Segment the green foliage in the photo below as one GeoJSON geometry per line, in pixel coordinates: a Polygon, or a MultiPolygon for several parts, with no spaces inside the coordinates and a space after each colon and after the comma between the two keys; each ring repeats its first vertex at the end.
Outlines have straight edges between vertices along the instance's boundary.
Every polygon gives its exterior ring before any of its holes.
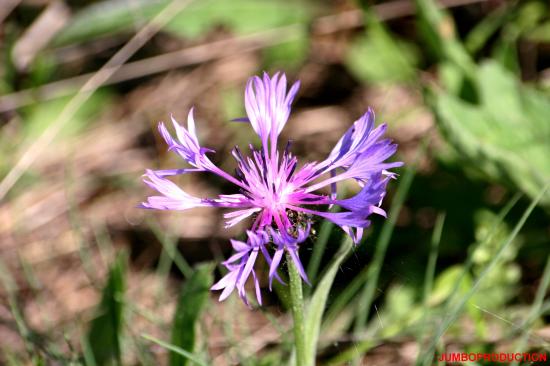
{"type": "MultiPolygon", "coordinates": [[[[428,190],[408,192],[416,169],[409,164],[399,183],[388,218],[380,229],[373,229],[372,261],[330,297],[335,278],[352,246],[348,239],[331,259],[303,312],[307,364],[315,364],[317,352],[327,364],[346,364],[375,347],[411,334],[419,341],[421,353],[418,363],[430,364],[437,345],[449,330],[460,336],[470,335],[470,323],[477,330],[476,353],[487,349],[489,318],[498,317],[496,324],[507,330],[518,352],[527,351],[533,342],[533,328],[550,309],[545,298],[550,282],[550,259],[540,281],[530,312],[522,303],[518,325],[501,322],[510,318],[510,301],[519,291],[521,273],[517,258],[521,245],[536,236],[537,253],[548,254],[542,246],[547,244],[540,227],[533,233],[517,234],[535,205],[541,202],[550,208],[550,192],[540,193],[550,179],[550,95],[520,80],[519,44],[550,43],[549,6],[545,0],[504,2],[467,33],[463,43],[458,37],[452,17],[434,0],[416,0],[418,29],[423,38],[416,44],[398,37],[369,11],[365,13],[365,30],[350,43],[344,64],[356,79],[368,85],[390,83],[401,84],[417,93],[416,85],[428,80],[426,97],[442,134],[454,149],[446,163],[460,166],[469,173],[522,190],[535,199],[512,231],[503,216],[494,214],[479,201],[461,219],[470,230],[458,238],[467,238],[458,249],[441,237],[441,228],[436,222],[429,259],[421,257],[428,245],[416,229],[414,237],[409,231],[414,224],[396,225],[402,205],[406,205],[402,218],[418,219],[415,209],[428,190]],[[415,273],[406,273],[407,269],[390,267],[394,246],[403,240],[416,248],[405,255],[417,266],[415,273]],[[330,339],[349,339],[353,321],[352,344],[344,350],[319,344],[320,333],[330,339]],[[423,264],[427,262],[423,295],[421,289],[423,264]],[[465,262],[447,254],[460,255],[470,250],[465,262]],[[419,70],[418,65],[430,65],[429,70],[419,70]],[[432,69],[437,71],[437,82],[431,76],[432,69]],[[445,258],[436,266],[437,256],[445,258]]],[[[195,0],[164,27],[163,32],[198,42],[220,27],[237,36],[263,32],[282,27],[275,33],[285,35],[263,50],[260,66],[269,69],[292,69],[309,76],[314,68],[298,69],[307,60],[311,36],[307,27],[314,9],[311,3],[282,0],[195,0]]],[[[167,350],[170,365],[206,365],[210,362],[197,343],[200,319],[209,302],[212,268],[211,264],[192,269],[160,226],[149,227],[162,243],[164,249],[156,275],[164,280],[175,263],[186,278],[180,292],[172,323],[160,331],[171,331],[170,343],[145,335],[145,339],[167,350]]],[[[81,340],[82,362],[89,366],[120,363],[127,341],[141,353],[157,353],[128,336],[121,345],[123,330],[133,322],[124,316],[126,306],[158,327],[166,326],[165,319],[141,310],[138,304],[124,302],[126,256],[121,254],[112,265],[95,317],[81,340]]],[[[124,36],[139,30],[169,4],[170,0],[98,0],[76,12],[54,42],[53,47],[69,45],[80,51],[82,42],[124,36]]],[[[29,144],[55,121],[68,99],[62,99],[18,109],[4,126],[7,133],[0,135],[0,176],[9,168],[21,145],[29,144]]],[[[8,287],[8,301],[28,354],[19,354],[7,349],[0,362],[47,364],[63,360],[48,349],[50,338],[43,340],[25,321],[25,309],[18,309],[16,281],[5,278],[0,267],[0,278],[8,287]]],[[[9,58],[7,45],[0,87],[4,93],[49,82],[59,69],[58,60],[67,50],[49,50],[36,59],[26,75],[17,74],[9,58]]],[[[270,344],[258,354],[244,355],[228,334],[234,331],[226,327],[228,358],[237,353],[238,362],[251,366],[285,364],[290,350],[285,323],[275,324],[281,341],[270,344]]],[[[109,100],[108,96],[95,93],[60,134],[55,142],[80,134],[109,100]]],[[[307,269],[314,284],[335,226],[326,220],[313,247],[307,269]]],[[[243,116],[242,89],[222,88],[222,115],[227,119],[243,116]]],[[[285,309],[290,309],[288,287],[274,283],[284,305],[276,309],[263,307],[264,314],[274,324],[285,309]]],[[[460,202],[440,200],[452,226],[458,223],[452,216],[464,209],[460,202]]],[[[243,135],[240,124],[229,124],[241,146],[256,138],[251,128],[243,135]]],[[[97,66],[97,60],[86,54],[76,68],[97,66]]],[[[445,227],[445,239],[456,234],[463,226],[445,227]]],[[[417,180],[424,182],[437,176],[429,172],[417,180]]],[[[5,31],[17,40],[18,33],[9,29],[9,21],[5,31]]],[[[534,264],[521,262],[529,271],[534,264]]],[[[247,311],[235,302],[237,311],[247,311]]],[[[124,355],[137,356],[132,349],[124,355]]],[[[356,257],[366,254],[357,249],[356,257]]],[[[203,338],[210,340],[208,329],[203,338]]]]}
{"type": "Polygon", "coordinates": [[[451,62],[469,78],[473,78],[473,73],[475,66],[462,44],[455,36],[454,24],[451,18],[446,12],[439,8],[433,0],[415,0],[415,4],[417,9],[417,24],[426,44],[439,61],[444,62],[451,62]]]}
{"type": "MultiPolygon", "coordinates": [[[[533,88],[520,84],[511,73],[495,62],[487,61],[480,66],[477,73],[479,87],[477,91],[480,98],[480,105],[471,104],[450,93],[433,92],[434,106],[438,123],[448,140],[461,153],[462,157],[477,163],[469,165],[489,178],[515,184],[531,196],[535,196],[550,178],[550,125],[546,119],[550,112],[550,101],[540,92],[533,88]]],[[[546,194],[542,202],[546,205],[550,204],[550,195],[546,194]]]]}
{"type": "Polygon", "coordinates": [[[117,257],[110,270],[106,285],[104,287],[101,301],[96,311],[96,317],[92,320],[87,337],[87,345],[89,345],[94,360],[97,365],[121,364],[122,348],[121,340],[124,323],[124,295],[126,287],[125,277],[127,257],[126,253],[122,252],[117,257]]]}
{"type": "Polygon", "coordinates": [[[383,24],[374,16],[367,12],[365,16],[367,31],[352,44],[346,59],[346,64],[352,73],[361,80],[371,82],[404,82],[413,81],[416,77],[415,67],[418,58],[416,49],[411,44],[398,40],[392,36],[383,24]]]}
{"type": "MultiPolygon", "coordinates": [[[[515,294],[515,290],[520,278],[520,269],[514,262],[516,258],[520,243],[516,237],[501,255],[501,260],[497,262],[492,271],[488,273],[486,279],[480,288],[480,295],[475,297],[475,303],[483,308],[492,309],[497,309],[505,305],[515,294]]],[[[476,214],[475,218],[477,222],[475,237],[477,243],[473,245],[473,254],[472,252],[473,265],[472,270],[475,275],[479,275],[496,254],[500,244],[509,236],[510,230],[504,222],[499,222],[495,214],[489,211],[483,210],[476,214]],[[490,229],[496,224],[496,231],[490,240],[484,240],[490,229]]]]}
{"type": "Polygon", "coordinates": [[[462,276],[463,271],[463,267],[459,265],[448,267],[448,268],[440,274],[436,278],[432,292],[428,300],[428,304],[433,305],[440,304],[451,296],[455,295],[456,287],[458,282],[458,293],[465,293],[471,286],[472,280],[470,275],[462,276]]]}
{"type": "Polygon", "coordinates": [[[471,306],[470,302],[477,293],[488,276],[502,259],[504,255],[512,244],[530,216],[534,209],[540,202],[550,186],[550,183],[543,187],[536,197],[531,202],[506,239],[500,242],[495,254],[483,268],[481,272],[475,279],[465,294],[456,298],[457,303],[449,302],[445,310],[444,318],[439,326],[435,335],[431,340],[429,347],[418,355],[422,365],[429,365],[432,361],[436,347],[442,336],[446,333],[449,328],[456,320],[465,308],[471,306]]]}
{"type": "Polygon", "coordinates": [[[464,45],[468,52],[475,55],[478,52],[485,46],[488,41],[510,17],[510,5],[506,3],[506,5],[499,7],[483,19],[469,32],[464,41],[464,45]]]}
{"type": "MultiPolygon", "coordinates": [[[[198,267],[190,278],[185,282],[180,293],[172,324],[172,332],[171,341],[173,345],[187,351],[192,354],[195,349],[195,340],[198,321],[203,310],[207,302],[213,280],[213,265],[207,264],[198,267]]],[[[183,366],[188,365],[188,358],[177,352],[170,352],[170,366],[183,366]]]]}
{"type": "MultiPolygon", "coordinates": [[[[429,0],[417,0],[420,24],[429,31],[426,37],[434,46],[442,51],[439,56],[443,62],[440,71],[446,92],[432,88],[430,95],[439,126],[449,141],[465,159],[476,163],[468,165],[488,178],[514,184],[533,197],[537,194],[550,177],[550,126],[546,118],[550,112],[550,102],[547,97],[535,89],[521,84],[510,70],[516,70],[515,44],[519,35],[533,28],[540,19],[545,6],[538,2],[530,2],[521,7],[511,23],[507,25],[503,39],[510,38],[496,47],[500,64],[494,61],[487,61],[478,66],[474,65],[470,57],[457,39],[438,30],[446,16],[429,0]]],[[[501,24],[503,15],[497,14],[470,37],[469,48],[475,50],[501,24]]],[[[547,206],[550,202],[550,193],[541,200],[547,206]]]]}
{"type": "Polygon", "coordinates": [[[373,321],[380,328],[380,336],[384,338],[389,338],[399,334],[420,320],[422,313],[421,307],[415,304],[415,292],[413,288],[405,285],[395,285],[388,290],[383,308],[373,321]]]}
{"type": "MultiPolygon", "coordinates": [[[[166,25],[165,30],[184,37],[195,38],[216,26],[222,25],[227,27],[239,34],[244,34],[296,23],[304,23],[310,17],[309,10],[304,3],[281,0],[209,0],[192,2],[166,25]]],[[[136,0],[131,2],[114,0],[106,0],[86,7],[72,18],[71,23],[60,32],[55,41],[56,45],[62,45],[85,41],[98,37],[130,31],[141,26],[155,17],[169,2],[168,0],[136,0]]]]}
{"type": "Polygon", "coordinates": [[[347,238],[343,241],[339,250],[332,260],[330,264],[316,288],[306,309],[305,322],[305,344],[307,351],[308,359],[306,365],[314,365],[318,340],[320,332],[323,312],[324,313],[328,296],[338,269],[341,264],[350,252],[353,245],[351,239],[347,238]]]}

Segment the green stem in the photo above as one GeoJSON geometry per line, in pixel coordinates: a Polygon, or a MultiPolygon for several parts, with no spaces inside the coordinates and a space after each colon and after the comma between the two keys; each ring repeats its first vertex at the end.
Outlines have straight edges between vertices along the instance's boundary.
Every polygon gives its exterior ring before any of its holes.
{"type": "Polygon", "coordinates": [[[302,280],[296,267],[289,253],[286,254],[289,277],[291,308],[294,325],[294,337],[296,357],[296,366],[307,366],[306,362],[307,358],[305,341],[304,320],[304,306],[302,286],[302,280]]]}

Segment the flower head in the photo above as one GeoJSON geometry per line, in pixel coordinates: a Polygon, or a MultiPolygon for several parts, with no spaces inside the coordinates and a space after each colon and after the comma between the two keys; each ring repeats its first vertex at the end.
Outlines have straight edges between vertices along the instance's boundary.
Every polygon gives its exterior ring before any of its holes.
{"type": "Polygon", "coordinates": [[[375,128],[375,113],[370,109],[348,129],[325,160],[321,162],[310,162],[299,166],[297,158],[290,152],[290,142],[283,150],[278,150],[278,138],[289,117],[292,102],[299,88],[299,82],[294,83],[287,93],[286,75],[277,73],[271,78],[265,72],[263,77],[254,76],[248,81],[245,92],[245,104],[247,117],[237,120],[248,122],[262,141],[260,149],[250,145],[248,155],[244,154],[238,146],[233,149],[232,154],[237,163],[236,175],[232,176],[214,165],[206,154],[215,152],[199,144],[195,129],[193,110],[189,111],[187,129],[182,126],[172,117],[177,139],[173,138],[163,123],[159,123],[159,130],[170,149],[180,155],[192,168],[182,169],[147,171],[145,175],[145,183],[159,192],[160,196],[149,197],[141,206],[145,208],[164,210],[182,210],[205,206],[229,208],[224,215],[226,227],[231,227],[246,219],[252,221],[246,242],[231,240],[236,253],[224,263],[229,273],[211,288],[222,291],[220,300],[224,300],[235,288],[243,300],[248,304],[244,286],[251,273],[255,284],[257,301],[261,304],[260,286],[253,267],[260,251],[269,265],[269,288],[274,278],[282,282],[277,273],[284,251],[288,252],[304,280],[308,281],[298,254],[299,245],[308,238],[313,217],[320,217],[339,225],[357,244],[361,240],[364,229],[370,225],[369,215],[374,214],[385,216],[384,210],[380,208],[388,181],[396,176],[388,169],[401,166],[402,162],[386,162],[397,150],[397,145],[382,137],[386,130],[385,123],[375,128]],[[168,179],[169,176],[202,171],[220,176],[237,186],[240,193],[223,195],[213,198],[199,198],[188,194],[168,179]],[[361,189],[354,197],[338,199],[337,184],[345,180],[354,180],[361,189]],[[344,209],[339,212],[327,211],[334,204],[344,209]],[[271,241],[274,249],[270,250],[271,241]]]}

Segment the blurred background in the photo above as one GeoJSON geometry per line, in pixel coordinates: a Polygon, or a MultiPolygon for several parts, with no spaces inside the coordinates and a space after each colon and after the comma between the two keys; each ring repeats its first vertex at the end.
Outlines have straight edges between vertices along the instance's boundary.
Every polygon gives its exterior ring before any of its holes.
{"type": "MultiPolygon", "coordinates": [[[[0,364],[13,365],[187,364],[188,360],[148,337],[162,339],[216,365],[285,365],[292,351],[292,335],[284,287],[268,293],[266,269],[260,271],[266,305],[248,310],[234,294],[222,304],[207,287],[224,273],[215,265],[230,254],[229,238],[239,237],[246,226],[223,229],[222,212],[215,209],[197,209],[181,212],[154,212],[135,208],[151,191],[140,181],[145,168],[182,168],[184,163],[168,150],[156,130],[157,122],[169,120],[171,112],[181,122],[194,105],[200,142],[216,151],[211,159],[228,172],[236,167],[229,154],[233,146],[259,142],[250,127],[229,120],[244,116],[243,97],[246,79],[263,71],[284,71],[291,82],[300,79],[302,86],[283,134],[302,161],[324,159],[341,135],[371,105],[379,123],[388,122],[390,136],[399,144],[398,159],[405,162],[384,203],[390,219],[375,219],[366,239],[341,265],[327,303],[318,350],[318,364],[412,365],[421,362],[423,349],[435,348],[439,352],[547,352],[550,339],[550,301],[546,296],[550,279],[550,193],[543,190],[550,178],[550,6],[546,0],[515,1],[497,0],[288,1],[284,0],[1,0],[0,11],[0,364]]],[[[343,233],[319,221],[315,237],[300,250],[314,284],[338,249],[343,233]]],[[[200,197],[232,192],[232,187],[207,174],[192,174],[176,179],[189,193],[200,197]]]]}

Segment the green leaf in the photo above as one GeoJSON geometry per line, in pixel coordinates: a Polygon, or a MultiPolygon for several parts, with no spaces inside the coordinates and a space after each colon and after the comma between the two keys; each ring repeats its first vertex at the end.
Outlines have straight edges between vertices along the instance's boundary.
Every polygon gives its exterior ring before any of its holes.
{"type": "MultiPolygon", "coordinates": [[[[505,183],[514,184],[533,198],[550,178],[550,125],[547,119],[550,114],[550,102],[544,94],[519,82],[514,75],[495,62],[490,61],[483,64],[478,71],[480,105],[470,104],[453,95],[437,92],[435,106],[437,121],[442,131],[452,145],[460,152],[462,157],[476,164],[470,164],[479,173],[490,179],[499,180],[505,183]]],[[[546,205],[550,204],[550,194],[546,194],[541,201],[546,205]]]]}
{"type": "Polygon", "coordinates": [[[465,48],[472,54],[479,52],[486,44],[489,40],[497,31],[511,16],[510,7],[511,3],[509,4],[505,4],[499,7],[483,18],[481,20],[467,35],[464,42],[465,48]]]}
{"type": "Polygon", "coordinates": [[[126,253],[120,253],[116,259],[110,270],[107,282],[104,288],[101,301],[96,311],[96,315],[92,322],[87,338],[91,353],[97,365],[107,365],[115,362],[121,364],[121,335],[123,327],[123,321],[125,282],[125,275],[127,258],[126,253]]]}
{"type": "Polygon", "coordinates": [[[334,281],[338,268],[350,252],[353,245],[351,239],[346,236],[334,258],[327,269],[317,287],[306,309],[305,326],[305,342],[306,352],[308,359],[307,365],[314,365],[315,361],[317,346],[321,325],[322,316],[325,310],[328,295],[334,281]]]}
{"type": "Polygon", "coordinates": [[[439,60],[443,62],[451,62],[463,72],[468,78],[473,79],[473,74],[475,70],[475,65],[470,56],[462,44],[455,35],[455,26],[449,14],[443,10],[439,8],[434,0],[415,0],[415,4],[417,11],[417,19],[420,32],[428,46],[439,60]]]}
{"type": "MultiPolygon", "coordinates": [[[[181,290],[173,320],[171,341],[173,345],[187,351],[191,354],[194,352],[195,344],[196,329],[201,313],[207,302],[209,294],[209,290],[213,281],[213,266],[210,264],[199,266],[188,280],[184,284],[181,290]]],[[[187,366],[189,358],[178,352],[170,352],[170,366],[187,366]]]]}
{"type": "MultiPolygon", "coordinates": [[[[198,37],[216,26],[223,25],[239,34],[244,34],[296,23],[305,24],[310,17],[310,9],[301,2],[293,2],[285,0],[210,0],[192,2],[179,13],[174,15],[173,19],[165,26],[165,30],[177,35],[192,38],[198,37]]],[[[104,36],[118,34],[138,29],[157,15],[170,2],[166,0],[134,0],[130,1],[112,0],[107,0],[86,7],[74,16],[70,24],[61,31],[55,41],[56,46],[85,41],[104,36]]]]}
{"type": "Polygon", "coordinates": [[[373,15],[366,13],[365,16],[367,30],[364,35],[354,42],[352,44],[346,59],[346,65],[355,76],[362,80],[372,82],[385,82],[408,81],[414,80],[416,75],[415,68],[417,61],[417,53],[411,44],[405,43],[396,39],[388,32],[383,24],[373,15]]]}

